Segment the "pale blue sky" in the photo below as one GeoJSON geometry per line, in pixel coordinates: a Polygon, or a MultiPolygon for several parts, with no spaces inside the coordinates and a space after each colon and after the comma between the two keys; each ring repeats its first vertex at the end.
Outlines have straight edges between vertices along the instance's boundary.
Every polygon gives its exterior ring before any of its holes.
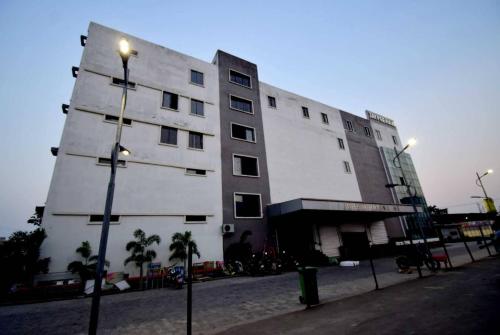
{"type": "Polygon", "coordinates": [[[470,196],[481,193],[474,183],[474,171],[492,168],[499,172],[485,178],[487,190],[500,203],[500,1],[494,1],[175,1],[17,1],[0,0],[0,104],[3,116],[0,125],[0,146],[2,161],[0,165],[0,236],[6,236],[15,230],[30,228],[24,223],[35,207],[45,201],[55,159],[50,153],[50,147],[58,145],[65,117],[60,110],[61,103],[69,102],[74,83],[70,69],[79,63],[82,51],[78,36],[86,33],[89,21],[94,21],[210,62],[217,48],[222,49],[258,64],[260,80],[359,115],[368,109],[392,118],[396,121],[402,138],[418,137],[420,143],[411,152],[429,203],[459,211],[478,210],[470,196]]]}

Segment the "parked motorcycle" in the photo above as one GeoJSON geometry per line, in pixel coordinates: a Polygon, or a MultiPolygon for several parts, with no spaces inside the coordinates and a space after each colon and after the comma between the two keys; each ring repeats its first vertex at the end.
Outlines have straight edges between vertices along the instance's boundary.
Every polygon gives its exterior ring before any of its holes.
{"type": "Polygon", "coordinates": [[[174,266],[176,265],[166,268],[166,275],[165,279],[166,281],[166,285],[169,286],[173,287],[177,289],[182,289],[184,282],[185,271],[183,266],[174,266]]]}

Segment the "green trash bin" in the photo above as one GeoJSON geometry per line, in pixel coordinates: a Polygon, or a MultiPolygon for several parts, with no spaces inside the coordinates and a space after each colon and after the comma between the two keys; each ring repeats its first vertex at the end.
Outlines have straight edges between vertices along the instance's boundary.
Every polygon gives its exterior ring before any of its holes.
{"type": "Polygon", "coordinates": [[[301,295],[298,300],[303,304],[305,304],[308,306],[315,305],[319,304],[319,300],[317,282],[317,268],[313,267],[298,267],[300,290],[301,288],[301,295]]]}

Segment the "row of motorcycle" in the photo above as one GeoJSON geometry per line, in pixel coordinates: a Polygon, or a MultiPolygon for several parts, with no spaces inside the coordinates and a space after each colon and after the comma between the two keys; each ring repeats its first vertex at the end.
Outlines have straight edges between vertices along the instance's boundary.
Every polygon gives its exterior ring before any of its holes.
{"type": "Polygon", "coordinates": [[[226,274],[231,275],[250,275],[254,276],[275,275],[280,274],[283,272],[297,270],[298,262],[284,250],[277,254],[271,251],[267,251],[252,253],[251,256],[240,260],[229,260],[225,265],[226,274]]]}

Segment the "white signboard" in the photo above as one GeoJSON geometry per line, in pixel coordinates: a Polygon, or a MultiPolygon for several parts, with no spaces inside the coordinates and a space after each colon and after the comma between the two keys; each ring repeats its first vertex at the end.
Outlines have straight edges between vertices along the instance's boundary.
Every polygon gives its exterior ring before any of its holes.
{"type": "Polygon", "coordinates": [[[367,110],[368,111],[366,111],[369,117],[370,118],[375,120],[389,125],[395,127],[394,121],[392,119],[385,117],[381,115],[367,110]]]}

